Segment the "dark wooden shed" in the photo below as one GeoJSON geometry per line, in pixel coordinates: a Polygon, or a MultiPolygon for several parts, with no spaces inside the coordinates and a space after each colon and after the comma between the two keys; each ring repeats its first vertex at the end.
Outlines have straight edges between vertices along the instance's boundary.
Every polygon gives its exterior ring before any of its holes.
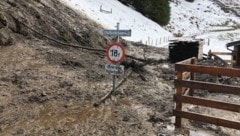
{"type": "Polygon", "coordinates": [[[228,50],[232,51],[232,57],[233,65],[232,63],[233,67],[235,67],[240,68],[240,40],[238,41],[236,41],[226,44],[228,50]],[[229,49],[232,48],[234,49],[229,49]]]}
{"type": "Polygon", "coordinates": [[[203,42],[200,40],[190,40],[188,41],[175,41],[171,43],[170,42],[169,49],[169,58],[170,62],[174,63],[193,57],[198,57],[196,58],[201,59],[203,54],[203,42]]]}

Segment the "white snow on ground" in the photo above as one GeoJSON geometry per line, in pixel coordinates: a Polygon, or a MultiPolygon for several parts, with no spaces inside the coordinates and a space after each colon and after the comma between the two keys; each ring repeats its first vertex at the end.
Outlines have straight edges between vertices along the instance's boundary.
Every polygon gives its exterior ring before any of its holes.
{"type": "MultiPolygon", "coordinates": [[[[168,40],[173,38],[172,34],[182,33],[185,36],[197,36],[197,38],[202,38],[206,40],[204,47],[204,53],[207,53],[210,49],[213,51],[219,51],[223,52],[228,51],[225,46],[230,41],[240,40],[240,35],[239,37],[240,30],[229,31],[219,32],[210,32],[214,30],[229,29],[233,29],[233,25],[240,24],[240,18],[235,16],[231,13],[226,13],[217,5],[213,1],[215,0],[196,0],[192,3],[182,0],[178,2],[170,2],[171,10],[171,17],[170,24],[164,27],[172,33],[170,33],[157,24],[131,8],[126,6],[122,4],[116,0],[59,0],[72,8],[82,13],[83,13],[91,19],[102,25],[106,29],[116,29],[117,22],[121,23],[120,24],[120,29],[132,29],[132,37],[122,37],[127,40],[139,42],[140,41],[146,44],[154,46],[162,47],[166,46],[168,40]],[[209,38],[210,42],[207,42],[209,38]]],[[[226,2],[229,0],[222,0],[222,2],[226,2]]],[[[237,0],[235,0],[235,3],[238,3],[237,0]]],[[[176,1],[178,0],[171,0],[176,1]]]]}
{"type": "Polygon", "coordinates": [[[240,22],[240,19],[230,13],[226,13],[217,5],[211,0],[195,0],[195,2],[188,2],[184,0],[175,3],[173,2],[170,3],[171,7],[171,16],[170,25],[167,26],[172,33],[182,33],[186,36],[202,33],[206,33],[207,31],[215,29],[212,27],[216,27],[216,25],[220,26],[229,25],[234,25],[235,22],[240,22]]]}
{"type": "Polygon", "coordinates": [[[106,29],[116,29],[116,25],[118,21],[120,24],[120,29],[131,29],[132,31],[132,36],[130,37],[123,37],[124,39],[132,41],[138,42],[142,41],[144,43],[148,42],[149,43],[153,43],[153,39],[154,39],[154,43],[162,36],[171,36],[172,34],[164,29],[156,23],[139,13],[132,9],[120,3],[119,1],[115,0],[61,0],[66,3],[71,7],[79,11],[84,13],[90,18],[95,21],[99,23],[106,29]],[[101,7],[102,5],[102,11],[100,11],[101,7]],[[107,13],[107,12],[111,12],[112,13],[107,13]]]}
{"type": "Polygon", "coordinates": [[[240,30],[234,30],[236,31],[232,31],[216,32],[212,32],[196,37],[198,38],[205,39],[205,43],[203,52],[204,51],[206,53],[210,50],[217,52],[231,52],[227,50],[225,45],[227,45],[225,44],[231,42],[235,40],[240,40],[240,30]]]}
{"type": "MultiPolygon", "coordinates": [[[[170,23],[167,27],[169,31],[176,34],[180,33],[186,36],[196,36],[199,38],[205,39],[205,44],[203,48],[203,52],[206,53],[210,50],[214,52],[231,52],[226,49],[226,44],[233,41],[240,40],[240,30],[224,31],[220,30],[229,30],[234,29],[233,27],[240,23],[240,18],[235,16],[231,13],[225,13],[219,6],[214,3],[214,0],[196,0],[193,3],[183,0],[179,2],[170,2],[171,8],[171,18],[170,23]]],[[[220,56],[224,59],[230,59],[230,57],[220,56]]],[[[220,0],[224,2],[229,0],[220,0]]],[[[235,3],[240,1],[236,0],[235,3]]]]}

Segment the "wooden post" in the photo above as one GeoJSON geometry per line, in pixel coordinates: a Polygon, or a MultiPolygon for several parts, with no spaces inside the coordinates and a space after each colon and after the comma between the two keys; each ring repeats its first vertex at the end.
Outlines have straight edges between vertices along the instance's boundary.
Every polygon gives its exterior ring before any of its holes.
{"type": "MultiPolygon", "coordinates": [[[[190,74],[190,80],[194,80],[195,78],[194,74],[196,73],[192,72],[190,74]]],[[[196,60],[197,62],[196,58],[192,58],[191,61],[192,66],[193,65],[196,64],[196,60]]],[[[193,88],[190,88],[189,93],[190,96],[193,96],[194,90],[193,88]]]]}
{"type": "MultiPolygon", "coordinates": [[[[176,116],[175,122],[175,126],[178,128],[180,128],[182,123],[182,121],[181,117],[176,116]]],[[[181,111],[182,109],[182,102],[180,101],[176,101],[176,108],[174,108],[178,111],[181,111]]],[[[183,91],[182,87],[177,87],[176,90],[176,94],[178,95],[182,95],[182,91],[183,91]]],[[[181,71],[182,72],[177,72],[177,79],[180,80],[182,79],[182,76],[183,72],[181,71]]]]}
{"type": "Polygon", "coordinates": [[[148,37],[148,45],[150,45],[150,37],[148,37]]]}
{"type": "Polygon", "coordinates": [[[100,7],[100,12],[102,12],[102,4],[100,7]]]}

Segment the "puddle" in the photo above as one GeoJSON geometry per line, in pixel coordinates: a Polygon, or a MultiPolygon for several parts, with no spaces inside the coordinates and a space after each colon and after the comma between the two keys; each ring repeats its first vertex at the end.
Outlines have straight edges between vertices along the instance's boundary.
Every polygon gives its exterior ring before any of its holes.
{"type": "Polygon", "coordinates": [[[90,118],[97,118],[101,116],[103,114],[104,110],[102,109],[95,108],[91,106],[87,107],[81,107],[80,105],[78,106],[72,106],[65,109],[58,110],[50,106],[41,111],[38,116],[33,122],[38,125],[41,126],[47,126],[57,128],[55,127],[63,126],[72,127],[76,124],[84,123],[85,122],[90,118]]]}
{"type": "MultiPolygon", "coordinates": [[[[89,123],[94,122],[97,124],[106,122],[111,123],[115,123],[119,121],[118,115],[118,112],[116,112],[117,108],[118,107],[114,104],[106,105],[102,105],[98,107],[97,108],[92,106],[92,103],[88,102],[75,103],[53,102],[49,102],[49,103],[42,105],[37,105],[32,109],[27,108],[26,110],[28,110],[35,113],[33,118],[27,116],[19,117],[18,116],[18,121],[11,125],[7,125],[2,128],[2,133],[0,130],[0,135],[5,135],[10,134],[13,132],[15,132],[20,129],[24,130],[25,133],[38,132],[40,132],[44,130],[52,130],[65,128],[68,129],[74,129],[79,126],[82,126],[89,125],[89,123]]],[[[131,102],[129,100],[125,99],[117,98],[117,100],[118,104],[127,106],[131,106],[131,102]]]]}

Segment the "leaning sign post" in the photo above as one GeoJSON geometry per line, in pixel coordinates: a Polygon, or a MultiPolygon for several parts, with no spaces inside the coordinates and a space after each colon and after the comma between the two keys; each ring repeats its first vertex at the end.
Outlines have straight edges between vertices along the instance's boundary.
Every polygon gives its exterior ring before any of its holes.
{"type": "Polygon", "coordinates": [[[105,71],[109,74],[113,76],[113,85],[112,92],[115,92],[115,86],[116,76],[124,74],[124,67],[123,65],[119,65],[120,62],[124,61],[125,55],[125,51],[124,46],[122,46],[119,42],[119,37],[122,36],[131,36],[131,30],[119,30],[119,23],[117,23],[117,30],[104,30],[103,33],[104,36],[117,36],[117,42],[115,42],[109,45],[106,51],[106,56],[109,62],[110,60],[111,64],[106,64],[105,67],[105,71]]]}

